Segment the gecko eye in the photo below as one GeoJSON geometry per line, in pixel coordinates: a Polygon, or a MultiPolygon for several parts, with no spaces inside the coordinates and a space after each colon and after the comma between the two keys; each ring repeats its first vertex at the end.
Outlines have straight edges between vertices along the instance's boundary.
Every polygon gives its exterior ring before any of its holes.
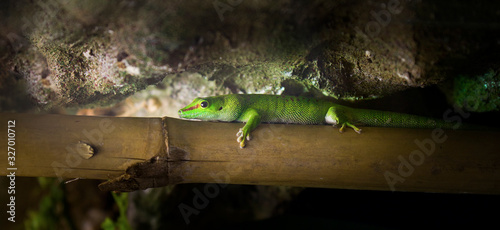
{"type": "Polygon", "coordinates": [[[222,110],[222,108],[221,106],[218,110],[220,110],[218,111],[222,110]]]}
{"type": "Polygon", "coordinates": [[[200,103],[200,105],[203,109],[204,108],[208,107],[208,102],[206,101],[204,101],[200,103]]]}

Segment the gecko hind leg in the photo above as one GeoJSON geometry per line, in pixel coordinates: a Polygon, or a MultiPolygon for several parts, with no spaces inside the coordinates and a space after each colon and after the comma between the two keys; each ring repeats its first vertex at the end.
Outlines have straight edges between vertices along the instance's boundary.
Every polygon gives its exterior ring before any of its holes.
{"type": "Polygon", "coordinates": [[[339,132],[342,133],[344,132],[346,126],[347,126],[353,129],[356,133],[361,134],[362,129],[361,131],[361,129],[356,127],[355,125],[351,124],[348,122],[344,122],[340,128],[339,127],[339,132]]]}
{"type": "Polygon", "coordinates": [[[356,133],[361,134],[361,130],[362,131],[359,127],[358,129],[355,125],[348,123],[350,122],[346,122],[343,124],[345,124],[354,130],[356,133]]]}

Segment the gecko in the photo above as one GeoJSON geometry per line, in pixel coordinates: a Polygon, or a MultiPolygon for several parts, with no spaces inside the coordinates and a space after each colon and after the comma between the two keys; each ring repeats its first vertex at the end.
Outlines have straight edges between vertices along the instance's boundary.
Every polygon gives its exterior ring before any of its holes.
{"type": "Polygon", "coordinates": [[[178,111],[179,117],[186,119],[194,119],[206,121],[241,122],[246,123],[236,134],[240,148],[244,148],[246,144],[251,138],[250,134],[261,122],[266,123],[317,124],[329,124],[339,128],[340,133],[344,132],[346,127],[350,127],[360,135],[361,129],[357,127],[358,125],[384,127],[409,128],[446,128],[450,129],[457,125],[443,120],[407,114],[385,111],[354,108],[337,104],[330,101],[314,98],[297,96],[254,94],[230,94],[217,96],[199,98],[195,98],[193,102],[178,111]]]}

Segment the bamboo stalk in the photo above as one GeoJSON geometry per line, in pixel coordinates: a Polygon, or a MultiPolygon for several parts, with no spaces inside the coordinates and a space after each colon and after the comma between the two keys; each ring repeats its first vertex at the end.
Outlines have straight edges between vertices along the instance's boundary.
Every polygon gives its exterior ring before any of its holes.
{"type": "Polygon", "coordinates": [[[235,133],[242,124],[201,123],[168,119],[166,124],[169,128],[169,145],[185,151],[185,163],[175,172],[183,177],[183,183],[201,183],[212,182],[219,183],[281,185],[353,189],[442,192],[500,193],[500,148],[498,144],[500,133],[492,131],[408,129],[365,127],[360,135],[350,130],[342,134],[330,126],[267,124],[262,125],[253,133],[254,137],[244,150],[237,147],[235,133]]]}
{"type": "MultiPolygon", "coordinates": [[[[98,150],[89,160],[82,155],[78,165],[65,164],[63,177],[114,179],[101,184],[100,189],[128,191],[179,183],[255,184],[357,189],[431,192],[474,193],[500,194],[500,149],[497,143],[500,135],[498,131],[406,129],[365,127],[361,136],[350,130],[342,134],[330,126],[302,125],[262,124],[253,133],[253,138],[243,150],[238,147],[235,134],[243,124],[187,121],[170,118],[114,118],[49,115],[1,114],[1,122],[5,125],[10,117],[16,119],[16,163],[18,176],[57,176],[53,161],[64,163],[72,153],[66,148],[82,141],[98,150]],[[103,130],[102,142],[86,137],[90,130],[103,130]],[[115,127],[112,132],[104,132],[111,126],[115,127]]],[[[7,149],[7,135],[0,136],[0,149],[7,149]]],[[[0,159],[0,165],[7,165],[7,156],[0,159]]],[[[0,174],[8,173],[3,166],[0,174]]]]}
{"type": "Polygon", "coordinates": [[[163,150],[164,146],[164,140],[162,134],[161,119],[100,117],[52,115],[16,114],[1,113],[0,118],[4,132],[0,137],[0,149],[5,152],[4,157],[0,157],[0,175],[7,175],[7,168],[16,168],[16,176],[35,176],[69,178],[107,179],[119,176],[130,166],[136,163],[146,161],[163,150]],[[15,166],[9,166],[7,155],[8,144],[6,132],[9,121],[15,121],[15,126],[11,128],[15,131],[15,166]],[[93,149],[95,153],[89,160],[79,155],[88,153],[83,147],[87,146],[93,149]]]}

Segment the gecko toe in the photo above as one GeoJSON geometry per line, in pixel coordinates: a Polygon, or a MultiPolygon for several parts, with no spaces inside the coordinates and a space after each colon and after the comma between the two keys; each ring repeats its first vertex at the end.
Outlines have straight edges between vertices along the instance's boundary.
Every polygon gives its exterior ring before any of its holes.
{"type": "Polygon", "coordinates": [[[244,148],[245,146],[245,144],[243,140],[241,143],[240,141],[240,148],[244,148]]]}

